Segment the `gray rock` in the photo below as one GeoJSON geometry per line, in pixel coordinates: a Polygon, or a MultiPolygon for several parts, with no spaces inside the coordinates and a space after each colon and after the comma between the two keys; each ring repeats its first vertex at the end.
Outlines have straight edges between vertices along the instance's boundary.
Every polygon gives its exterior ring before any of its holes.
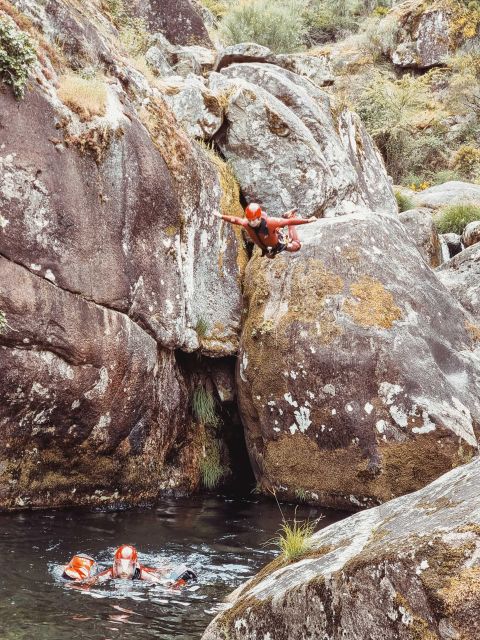
{"type": "Polygon", "coordinates": [[[228,46],[219,52],[217,58],[214,68],[214,70],[218,72],[222,69],[232,64],[250,62],[267,62],[270,56],[273,55],[270,49],[259,44],[246,42],[234,45],[228,46]]]}
{"type": "Polygon", "coordinates": [[[334,84],[334,75],[332,71],[329,55],[317,56],[299,53],[301,54],[282,54],[271,56],[268,61],[299,75],[306,77],[319,87],[328,86],[334,84]]]}
{"type": "Polygon", "coordinates": [[[185,77],[192,73],[199,75],[204,74],[212,70],[215,63],[216,55],[216,51],[212,49],[204,47],[191,45],[193,46],[176,46],[170,55],[170,61],[177,74],[185,77]]]}
{"type": "Polygon", "coordinates": [[[465,228],[462,235],[462,242],[466,248],[480,242],[480,220],[469,223],[465,228]]]}
{"type": "Polygon", "coordinates": [[[174,113],[179,123],[190,136],[207,140],[211,138],[219,129],[223,121],[222,109],[217,99],[206,87],[202,78],[190,76],[185,79],[170,80],[164,92],[164,98],[174,113]]]}
{"type": "Polygon", "coordinates": [[[449,254],[450,259],[460,253],[463,249],[461,235],[454,233],[448,233],[446,234],[442,234],[441,238],[444,240],[448,248],[449,254]]]}
{"type": "Polygon", "coordinates": [[[270,64],[245,63],[232,65],[224,69],[220,75],[229,79],[231,83],[219,82],[216,77],[210,78],[210,88],[215,92],[228,97],[225,114],[228,125],[217,140],[224,155],[231,163],[246,199],[258,201],[271,213],[277,213],[297,206],[303,215],[334,215],[353,211],[359,207],[397,214],[397,205],[383,163],[370,138],[355,115],[344,111],[337,121],[328,95],[305,78],[270,64]]]}
{"type": "Polygon", "coordinates": [[[398,220],[392,216],[364,213],[325,219],[301,228],[302,250],[294,255],[282,254],[269,263],[256,254],[247,265],[244,287],[246,311],[240,346],[237,391],[251,459],[259,486],[292,500],[300,489],[309,502],[333,507],[354,509],[374,505],[423,486],[477,451],[476,430],[480,429],[480,364],[467,325],[470,318],[423,260],[398,220]]]}
{"type": "Polygon", "coordinates": [[[410,640],[414,638],[430,638],[474,640],[480,636],[478,609],[480,605],[479,577],[480,533],[480,462],[477,458],[469,464],[450,471],[422,490],[353,516],[319,531],[312,537],[313,549],[310,555],[288,564],[277,560],[239,590],[229,610],[220,613],[207,628],[201,640],[257,640],[267,638],[278,640],[340,639],[371,640],[410,640]]]}
{"type": "Polygon", "coordinates": [[[416,207],[426,207],[436,209],[450,205],[463,204],[469,204],[480,205],[480,185],[459,181],[450,181],[439,185],[437,185],[416,193],[412,197],[416,207]]]}
{"type": "Polygon", "coordinates": [[[460,253],[439,268],[436,272],[438,276],[444,285],[467,310],[471,312],[478,322],[480,322],[480,243],[476,243],[460,253]]]}
{"type": "Polygon", "coordinates": [[[414,242],[416,246],[426,263],[433,268],[438,267],[442,262],[442,255],[441,246],[438,233],[435,226],[430,209],[413,209],[399,214],[399,218],[409,236],[414,242]]]}
{"type": "Polygon", "coordinates": [[[160,47],[156,46],[151,46],[145,54],[145,58],[149,65],[161,76],[166,76],[173,75],[174,71],[170,64],[169,65],[168,59],[164,52],[160,47]]]}

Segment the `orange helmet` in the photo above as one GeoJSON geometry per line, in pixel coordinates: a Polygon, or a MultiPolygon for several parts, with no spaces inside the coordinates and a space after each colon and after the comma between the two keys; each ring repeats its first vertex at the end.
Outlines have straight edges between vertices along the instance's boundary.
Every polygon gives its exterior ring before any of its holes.
{"type": "Polygon", "coordinates": [[[246,216],[248,220],[255,220],[261,218],[262,214],[262,210],[260,206],[256,203],[250,203],[246,208],[245,210],[246,216]]]}
{"type": "Polygon", "coordinates": [[[82,580],[91,576],[96,565],[95,560],[89,556],[84,554],[81,554],[74,556],[65,568],[63,573],[65,577],[75,580],[82,580]]]}
{"type": "Polygon", "coordinates": [[[122,545],[114,552],[113,573],[114,577],[127,578],[133,578],[133,577],[138,566],[138,555],[136,549],[130,545],[122,545]]]}

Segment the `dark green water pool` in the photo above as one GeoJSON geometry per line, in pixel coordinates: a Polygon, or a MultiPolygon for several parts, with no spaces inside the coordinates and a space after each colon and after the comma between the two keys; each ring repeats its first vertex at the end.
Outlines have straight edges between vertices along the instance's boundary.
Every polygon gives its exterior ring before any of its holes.
{"type": "MultiPolygon", "coordinates": [[[[281,519],[278,506],[267,500],[230,500],[218,496],[166,500],[156,507],[112,512],[59,511],[0,514],[0,636],[1,640],[65,640],[73,637],[88,640],[199,639],[209,622],[222,605],[223,598],[275,556],[276,552],[268,542],[277,532],[281,519]],[[145,565],[160,566],[184,563],[194,568],[199,577],[198,583],[180,593],[139,582],[116,581],[84,592],[68,589],[61,577],[62,567],[74,553],[87,552],[106,566],[110,563],[114,549],[122,543],[135,544],[145,565]]],[[[302,506],[297,511],[298,519],[323,517],[318,526],[325,527],[344,516],[340,513],[302,506]]],[[[281,505],[287,517],[294,517],[294,505],[281,505]]]]}

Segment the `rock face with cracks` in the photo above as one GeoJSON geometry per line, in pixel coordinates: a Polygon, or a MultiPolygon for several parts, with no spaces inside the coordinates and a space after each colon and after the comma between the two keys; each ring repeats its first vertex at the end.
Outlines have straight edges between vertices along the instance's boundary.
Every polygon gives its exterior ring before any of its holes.
{"type": "Polygon", "coordinates": [[[433,220],[430,209],[414,209],[400,213],[399,218],[409,236],[413,241],[427,264],[434,268],[439,266],[442,262],[442,255],[440,239],[433,220]]]}
{"type": "Polygon", "coordinates": [[[393,213],[398,210],[382,160],[356,114],[346,111],[336,113],[328,95],[307,79],[270,64],[244,63],[233,64],[210,76],[210,88],[218,96],[224,96],[228,99],[225,113],[226,125],[215,139],[231,164],[247,199],[257,201],[271,214],[278,214],[293,207],[298,207],[303,216],[328,216],[351,212],[359,208],[393,213]]]}
{"type": "Polygon", "coordinates": [[[480,501],[478,489],[480,478],[480,462],[478,458],[469,464],[449,472],[424,489],[381,506],[350,517],[315,534],[311,553],[289,565],[277,560],[239,590],[231,608],[215,617],[201,640],[259,640],[264,638],[305,640],[309,639],[338,640],[346,638],[358,640],[451,640],[455,639],[476,640],[480,635],[478,609],[480,605],[480,501]]]}
{"type": "Polygon", "coordinates": [[[477,451],[476,433],[480,425],[480,362],[474,351],[477,343],[470,330],[471,318],[454,299],[423,260],[395,217],[361,213],[321,220],[300,230],[303,246],[299,254],[282,254],[269,264],[257,255],[248,264],[245,280],[245,313],[237,376],[239,403],[254,471],[261,488],[293,499],[299,489],[309,502],[349,509],[371,506],[423,486],[447,470],[470,459],[477,451]]]}
{"type": "Polygon", "coordinates": [[[202,443],[189,411],[192,382],[178,363],[177,350],[224,357],[237,351],[241,309],[241,279],[245,261],[243,243],[231,228],[219,226],[211,214],[225,210],[226,203],[239,207],[238,193],[228,191],[217,161],[183,132],[155,83],[137,70],[122,48],[116,29],[96,3],[86,2],[82,7],[58,0],[43,5],[27,0],[17,3],[26,15],[16,13],[8,2],[0,7],[1,18],[6,5],[21,29],[26,28],[42,52],[33,68],[24,101],[16,101],[7,86],[0,91],[0,306],[2,329],[0,336],[0,381],[3,393],[0,414],[0,508],[134,503],[157,498],[163,491],[188,491],[197,487],[202,443]],[[62,93],[65,75],[72,75],[74,60],[78,66],[97,65],[100,70],[89,95],[91,112],[79,105],[79,96],[62,93]],[[60,36],[68,45],[60,50],[55,48],[60,36]]]}

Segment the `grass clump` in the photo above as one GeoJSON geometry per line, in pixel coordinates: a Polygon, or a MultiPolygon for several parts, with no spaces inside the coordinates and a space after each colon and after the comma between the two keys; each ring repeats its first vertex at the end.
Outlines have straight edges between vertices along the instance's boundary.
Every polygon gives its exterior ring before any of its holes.
{"type": "Polygon", "coordinates": [[[79,75],[73,74],[69,74],[60,79],[60,86],[58,90],[58,96],[66,106],[79,115],[82,120],[86,121],[95,116],[104,116],[106,112],[107,94],[106,86],[104,82],[98,78],[84,78],[79,75]]]}
{"type": "Polygon", "coordinates": [[[120,40],[130,55],[134,57],[144,54],[148,49],[150,38],[146,23],[144,19],[133,16],[127,8],[125,0],[103,0],[102,3],[103,8],[109,15],[113,23],[117,28],[119,32],[120,40]]]}
{"type": "Polygon", "coordinates": [[[209,330],[210,326],[208,322],[205,318],[201,317],[197,320],[197,322],[195,328],[199,341],[203,340],[206,337],[209,330]]]}
{"type": "Polygon", "coordinates": [[[301,49],[304,43],[308,27],[302,15],[306,4],[301,0],[242,0],[237,4],[233,5],[220,23],[219,30],[220,36],[225,43],[231,45],[243,42],[254,42],[267,47],[277,53],[291,52],[301,49]]]}
{"type": "Polygon", "coordinates": [[[280,530],[277,536],[274,540],[275,544],[279,548],[284,559],[288,561],[294,561],[302,556],[312,548],[311,537],[315,531],[316,521],[299,521],[295,518],[291,523],[285,520],[283,520],[280,530]]]}
{"type": "Polygon", "coordinates": [[[455,233],[461,235],[466,226],[471,222],[480,220],[480,207],[469,204],[461,204],[457,205],[453,205],[445,208],[435,222],[437,229],[441,234],[450,233],[455,233]]]}
{"type": "Polygon", "coordinates": [[[4,83],[11,87],[16,98],[20,99],[24,97],[26,83],[27,83],[31,68],[36,58],[36,52],[30,40],[26,34],[17,30],[13,22],[0,18],[0,75],[4,83]]]}
{"type": "Polygon", "coordinates": [[[206,445],[204,457],[200,464],[200,468],[201,480],[204,487],[209,490],[215,489],[219,484],[226,471],[221,462],[221,452],[219,444],[216,439],[209,439],[206,445]]]}
{"type": "Polygon", "coordinates": [[[400,213],[416,208],[411,198],[407,195],[399,191],[395,191],[395,196],[398,206],[400,213]]]}
{"type": "Polygon", "coordinates": [[[215,399],[212,393],[205,388],[201,383],[194,389],[192,400],[192,408],[194,416],[199,423],[208,426],[215,428],[219,426],[220,420],[217,411],[215,399]]]}
{"type": "Polygon", "coordinates": [[[8,326],[5,313],[4,312],[0,310],[0,334],[2,334],[8,326]]]}

